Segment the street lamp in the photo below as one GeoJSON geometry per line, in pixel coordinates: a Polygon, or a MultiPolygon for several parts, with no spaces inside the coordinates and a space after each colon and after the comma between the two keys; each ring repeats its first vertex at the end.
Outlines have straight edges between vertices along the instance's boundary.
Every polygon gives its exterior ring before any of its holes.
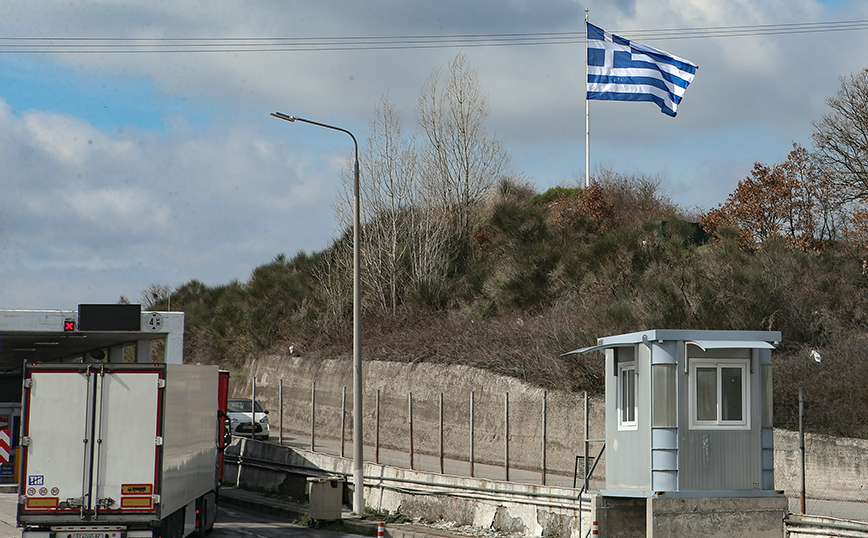
{"type": "Polygon", "coordinates": [[[362,399],[361,324],[360,265],[360,219],[359,174],[358,144],[356,139],[350,131],[339,127],[277,112],[270,115],[289,122],[299,121],[321,127],[343,132],[349,135],[353,139],[355,155],[353,169],[353,195],[354,199],[353,216],[353,384],[353,478],[355,488],[353,502],[353,512],[362,515],[365,507],[364,498],[363,465],[362,399]]]}

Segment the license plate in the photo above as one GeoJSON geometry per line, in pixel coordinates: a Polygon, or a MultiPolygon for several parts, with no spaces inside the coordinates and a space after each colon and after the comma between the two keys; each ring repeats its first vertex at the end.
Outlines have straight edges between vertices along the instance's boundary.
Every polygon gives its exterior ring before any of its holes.
{"type": "Polygon", "coordinates": [[[73,532],[67,534],[68,538],[105,538],[109,535],[107,533],[99,532],[73,532]]]}

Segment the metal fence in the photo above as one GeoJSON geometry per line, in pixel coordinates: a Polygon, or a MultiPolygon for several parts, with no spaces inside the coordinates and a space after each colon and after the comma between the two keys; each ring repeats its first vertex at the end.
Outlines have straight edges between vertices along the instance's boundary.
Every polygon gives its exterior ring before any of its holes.
{"type": "MultiPolygon", "coordinates": [[[[365,460],[416,470],[566,487],[581,487],[585,469],[591,469],[603,445],[602,401],[594,398],[586,405],[582,395],[520,391],[516,393],[490,391],[402,393],[381,389],[367,395],[364,410],[365,460]]],[[[790,499],[790,512],[801,514],[800,486],[801,474],[805,476],[805,514],[868,522],[868,441],[807,434],[804,441],[805,467],[801,467],[801,454],[796,432],[776,432],[776,488],[785,490],[790,499]]],[[[327,390],[313,382],[307,387],[307,399],[284,398],[283,380],[279,380],[279,394],[274,394],[278,421],[275,437],[282,441],[283,432],[294,434],[295,441],[315,450],[345,456],[352,441],[352,410],[348,404],[347,389],[327,390]],[[292,410],[283,401],[291,401],[292,410]]],[[[605,475],[605,456],[592,473],[591,491],[600,487],[598,480],[605,475]]]]}
{"type": "MultiPolygon", "coordinates": [[[[599,432],[594,439],[590,434],[590,417],[586,411],[592,404],[587,394],[566,400],[543,391],[535,395],[473,391],[460,396],[443,392],[422,395],[412,392],[396,394],[377,389],[364,411],[366,460],[417,470],[547,485],[581,487],[585,469],[591,468],[602,443],[599,432]]],[[[312,449],[347,457],[352,448],[352,410],[346,386],[341,391],[327,390],[311,382],[306,428],[299,424],[300,410],[292,410],[292,425],[286,419],[283,379],[279,381],[278,398],[278,424],[271,418],[278,442],[284,443],[290,437],[312,449]]],[[[296,397],[293,404],[300,405],[296,397]]]]}

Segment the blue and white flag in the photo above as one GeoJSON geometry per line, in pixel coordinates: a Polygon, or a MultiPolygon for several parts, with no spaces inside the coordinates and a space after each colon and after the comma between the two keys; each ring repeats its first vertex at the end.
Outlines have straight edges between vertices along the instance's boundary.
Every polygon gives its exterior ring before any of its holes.
{"type": "Polygon", "coordinates": [[[630,41],[608,32],[587,22],[587,100],[651,101],[659,105],[663,113],[674,117],[687,87],[693,79],[698,66],[689,61],[652,47],[630,41]]]}

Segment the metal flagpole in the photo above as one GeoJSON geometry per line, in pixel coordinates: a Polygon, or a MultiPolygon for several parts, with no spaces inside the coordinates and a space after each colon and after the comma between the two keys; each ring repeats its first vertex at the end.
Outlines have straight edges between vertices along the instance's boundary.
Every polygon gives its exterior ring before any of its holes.
{"type": "Polygon", "coordinates": [[[584,80],[586,99],[586,117],[585,126],[586,130],[585,167],[586,171],[585,178],[585,188],[590,187],[590,174],[589,172],[590,168],[589,145],[589,101],[587,97],[588,64],[587,24],[589,19],[589,9],[585,8],[586,36],[585,72],[585,80],[584,80]]]}

